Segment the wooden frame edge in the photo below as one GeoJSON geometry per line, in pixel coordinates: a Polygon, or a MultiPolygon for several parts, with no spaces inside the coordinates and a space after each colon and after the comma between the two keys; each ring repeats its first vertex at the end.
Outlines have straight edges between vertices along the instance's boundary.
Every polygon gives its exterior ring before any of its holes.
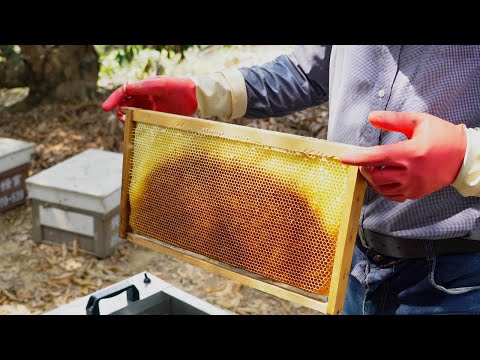
{"type": "Polygon", "coordinates": [[[358,146],[326,141],[321,139],[306,137],[274,131],[222,122],[178,115],[134,108],[125,108],[134,113],[134,121],[144,123],[168,127],[183,130],[187,130],[184,123],[188,121],[189,129],[198,133],[215,136],[219,136],[230,139],[260,145],[269,146],[312,156],[321,155],[337,158],[337,160],[344,151],[360,149],[358,146]],[[235,135],[227,133],[230,130],[234,130],[235,135]]]}
{"type": "Polygon", "coordinates": [[[349,171],[349,177],[347,185],[347,194],[351,195],[346,199],[346,203],[352,206],[344,212],[339,232],[337,245],[332,273],[331,286],[329,291],[327,313],[331,315],[333,314],[338,315],[343,308],[348,282],[352,258],[357,234],[361,211],[363,204],[363,200],[367,184],[364,178],[359,172],[358,167],[352,166],[349,171]]]}
{"type": "Polygon", "coordinates": [[[132,144],[134,130],[135,126],[133,116],[133,111],[130,109],[126,109],[124,136],[124,143],[122,175],[121,195],[120,210],[119,237],[123,239],[127,239],[127,234],[130,229],[129,226],[130,211],[129,194],[129,186],[131,172],[133,151],[133,142],[132,144]]]}
{"type": "Polygon", "coordinates": [[[141,246],[146,247],[203,269],[209,272],[238,282],[242,284],[289,301],[291,301],[325,314],[327,310],[327,303],[309,297],[269,283],[241,274],[240,272],[234,271],[184,253],[173,246],[164,244],[157,240],[148,238],[132,233],[128,233],[127,239],[141,246]]]}

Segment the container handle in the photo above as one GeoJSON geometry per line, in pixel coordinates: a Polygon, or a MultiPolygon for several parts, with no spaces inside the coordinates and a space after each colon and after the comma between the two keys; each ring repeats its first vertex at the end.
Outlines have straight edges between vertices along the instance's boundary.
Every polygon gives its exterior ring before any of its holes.
{"type": "Polygon", "coordinates": [[[126,291],[127,293],[127,299],[128,303],[134,302],[140,299],[138,290],[135,285],[128,282],[114,285],[111,287],[97,292],[91,295],[87,303],[86,310],[86,315],[100,315],[99,304],[100,300],[113,297],[118,295],[126,291]]]}

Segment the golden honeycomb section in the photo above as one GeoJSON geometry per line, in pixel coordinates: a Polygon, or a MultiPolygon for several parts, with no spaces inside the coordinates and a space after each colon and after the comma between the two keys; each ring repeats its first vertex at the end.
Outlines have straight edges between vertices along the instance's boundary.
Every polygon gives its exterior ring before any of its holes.
{"type": "Polygon", "coordinates": [[[135,129],[132,170],[129,191],[131,209],[130,222],[133,231],[264,277],[319,295],[328,295],[341,216],[344,212],[348,167],[337,160],[323,156],[310,156],[273,148],[195,132],[142,123],[138,123],[135,129]]]}

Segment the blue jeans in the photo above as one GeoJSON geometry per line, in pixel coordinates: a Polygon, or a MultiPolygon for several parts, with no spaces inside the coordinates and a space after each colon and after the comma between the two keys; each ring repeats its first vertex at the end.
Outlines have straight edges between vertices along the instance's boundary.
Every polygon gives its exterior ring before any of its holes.
{"type": "Polygon", "coordinates": [[[428,257],[424,259],[401,259],[387,258],[381,259],[377,254],[360,246],[357,238],[357,246],[355,247],[343,313],[347,315],[362,314],[392,315],[423,314],[480,314],[480,252],[475,253],[435,256],[431,241],[424,242],[428,257]]]}

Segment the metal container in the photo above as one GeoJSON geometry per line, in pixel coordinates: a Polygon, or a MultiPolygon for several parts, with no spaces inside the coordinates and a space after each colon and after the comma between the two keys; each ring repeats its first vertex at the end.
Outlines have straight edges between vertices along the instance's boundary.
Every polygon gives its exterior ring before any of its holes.
{"type": "Polygon", "coordinates": [[[186,292],[181,290],[145,271],[94,293],[81,298],[46,313],[43,315],[231,315],[235,313],[221,309],[186,292]]]}

